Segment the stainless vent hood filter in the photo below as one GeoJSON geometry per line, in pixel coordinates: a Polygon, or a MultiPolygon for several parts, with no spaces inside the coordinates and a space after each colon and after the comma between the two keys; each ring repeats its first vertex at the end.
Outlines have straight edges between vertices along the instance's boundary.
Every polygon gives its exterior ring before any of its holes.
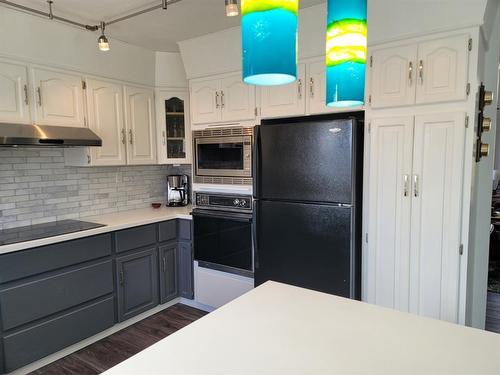
{"type": "Polygon", "coordinates": [[[49,125],[32,125],[5,123],[0,123],[0,146],[23,146],[28,147],[47,146],[69,147],[86,146],[102,146],[102,141],[94,132],[87,128],[81,127],[47,126],[49,125]]]}

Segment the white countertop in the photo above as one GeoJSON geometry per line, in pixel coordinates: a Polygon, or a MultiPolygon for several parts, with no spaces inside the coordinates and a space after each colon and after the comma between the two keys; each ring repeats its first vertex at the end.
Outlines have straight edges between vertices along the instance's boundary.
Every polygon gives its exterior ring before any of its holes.
{"type": "Polygon", "coordinates": [[[192,206],[182,207],[162,207],[158,209],[148,208],[118,212],[110,214],[81,218],[80,220],[102,224],[106,225],[103,227],[56,236],[18,243],[0,246],[0,255],[12,252],[51,244],[114,231],[173,219],[192,219],[190,214],[192,206]]]}
{"type": "Polygon", "coordinates": [[[500,375],[500,335],[379,307],[372,305],[273,282],[268,282],[175,333],[104,373],[108,375],[187,374],[269,374],[402,375],[500,375]]]}

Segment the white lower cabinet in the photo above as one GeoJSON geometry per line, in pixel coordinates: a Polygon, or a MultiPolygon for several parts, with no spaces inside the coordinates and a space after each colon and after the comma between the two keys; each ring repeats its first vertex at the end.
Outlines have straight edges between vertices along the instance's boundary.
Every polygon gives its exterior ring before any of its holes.
{"type": "Polygon", "coordinates": [[[368,243],[366,257],[365,294],[368,302],[451,322],[459,322],[459,280],[461,235],[462,189],[465,145],[465,113],[444,113],[405,117],[373,119],[371,123],[370,148],[368,243]]]}

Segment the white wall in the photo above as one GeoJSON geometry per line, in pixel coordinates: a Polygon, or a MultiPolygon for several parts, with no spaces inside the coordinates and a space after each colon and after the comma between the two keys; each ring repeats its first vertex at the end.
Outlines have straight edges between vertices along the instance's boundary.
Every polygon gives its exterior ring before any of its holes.
{"type": "Polygon", "coordinates": [[[0,11],[0,55],[27,59],[38,63],[67,68],[101,76],[129,81],[142,84],[155,85],[155,53],[149,50],[111,39],[111,50],[105,53],[98,50],[97,43],[98,33],[86,31],[78,28],[40,17],[31,15],[1,6],[0,11]]]}
{"type": "Polygon", "coordinates": [[[156,52],[156,87],[183,88],[187,88],[188,84],[184,67],[180,53],[176,52],[156,52]]]}

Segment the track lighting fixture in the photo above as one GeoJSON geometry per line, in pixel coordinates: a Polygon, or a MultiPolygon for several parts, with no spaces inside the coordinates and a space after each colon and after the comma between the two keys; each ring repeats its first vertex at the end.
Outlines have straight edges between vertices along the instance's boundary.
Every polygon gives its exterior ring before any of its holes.
{"type": "Polygon", "coordinates": [[[100,26],[102,34],[98,39],[98,44],[100,52],[101,51],[109,51],[110,49],[109,43],[108,40],[105,35],[105,22],[101,22],[100,26]]]}
{"type": "Polygon", "coordinates": [[[239,14],[237,0],[225,0],[225,4],[226,14],[228,17],[232,17],[240,15],[239,14]]]}

